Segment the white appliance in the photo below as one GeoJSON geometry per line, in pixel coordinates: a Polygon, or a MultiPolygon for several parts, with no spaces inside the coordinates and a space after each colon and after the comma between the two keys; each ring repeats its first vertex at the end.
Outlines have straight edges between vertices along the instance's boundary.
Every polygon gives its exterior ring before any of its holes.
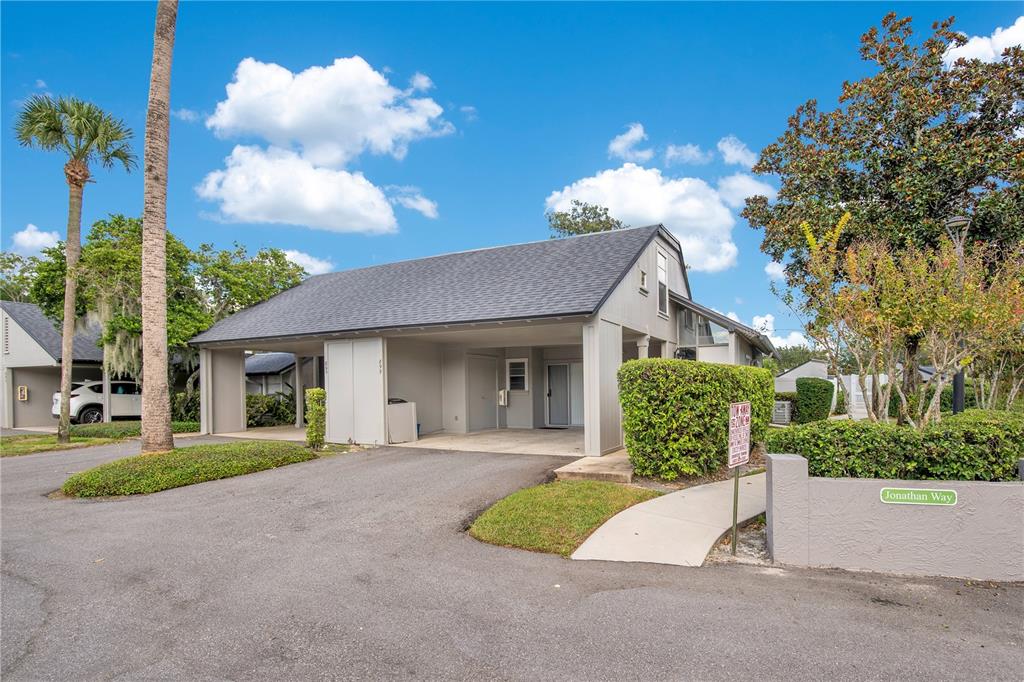
{"type": "Polygon", "coordinates": [[[412,402],[389,404],[387,408],[388,443],[394,444],[418,441],[416,404],[412,402]]]}

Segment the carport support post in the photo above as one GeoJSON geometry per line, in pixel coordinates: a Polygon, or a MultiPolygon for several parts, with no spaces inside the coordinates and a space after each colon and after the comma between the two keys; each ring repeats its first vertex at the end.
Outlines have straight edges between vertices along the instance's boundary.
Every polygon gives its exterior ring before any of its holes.
{"type": "Polygon", "coordinates": [[[103,422],[112,422],[111,403],[111,388],[109,372],[107,370],[106,363],[104,363],[102,371],[103,405],[103,422]]]}
{"type": "Polygon", "coordinates": [[[637,354],[639,359],[647,359],[649,356],[649,350],[650,336],[646,335],[636,341],[637,349],[637,354]]]}
{"type": "Polygon", "coordinates": [[[302,357],[295,354],[295,372],[294,387],[296,410],[296,416],[295,427],[301,429],[304,425],[304,394],[302,382],[302,357]]]}

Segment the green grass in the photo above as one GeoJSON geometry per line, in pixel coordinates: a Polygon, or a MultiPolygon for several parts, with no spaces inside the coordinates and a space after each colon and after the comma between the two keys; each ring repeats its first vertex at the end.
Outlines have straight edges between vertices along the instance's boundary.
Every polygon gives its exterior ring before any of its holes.
{"type": "Polygon", "coordinates": [[[116,460],[73,475],[64,483],[62,490],[66,495],[80,497],[113,496],[143,494],[250,473],[314,459],[318,456],[297,442],[240,441],[236,443],[188,446],[163,453],[146,454],[116,460]]]}
{"type": "Polygon", "coordinates": [[[109,438],[73,436],[70,443],[62,444],[57,443],[55,435],[47,434],[43,435],[28,435],[6,436],[0,439],[0,457],[8,457],[63,450],[106,444],[118,440],[114,438],[109,438]]]}
{"type": "Polygon", "coordinates": [[[469,529],[470,535],[479,540],[493,544],[561,555],[567,557],[597,528],[610,518],[624,509],[659,495],[656,491],[600,481],[557,481],[520,490],[499,501],[479,516],[469,529]]]}
{"type": "MultiPolygon", "coordinates": [[[[71,435],[110,438],[124,438],[137,437],[141,435],[141,421],[135,420],[131,421],[114,421],[106,423],[84,424],[71,425],[71,435]]],[[[191,433],[198,432],[200,427],[199,422],[187,421],[179,422],[172,422],[172,433],[191,433]]]]}

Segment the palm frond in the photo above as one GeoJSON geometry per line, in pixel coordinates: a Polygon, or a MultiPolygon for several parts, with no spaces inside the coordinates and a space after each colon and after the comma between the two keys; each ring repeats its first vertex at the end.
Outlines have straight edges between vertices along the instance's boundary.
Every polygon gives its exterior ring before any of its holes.
{"type": "Polygon", "coordinates": [[[20,112],[15,126],[17,139],[23,146],[34,146],[46,150],[62,149],[71,159],[87,163],[95,161],[108,168],[120,163],[129,172],[137,166],[137,161],[129,143],[134,134],[122,121],[108,114],[94,104],[74,97],[61,97],[56,99],[43,95],[36,95],[29,99],[20,112]]]}

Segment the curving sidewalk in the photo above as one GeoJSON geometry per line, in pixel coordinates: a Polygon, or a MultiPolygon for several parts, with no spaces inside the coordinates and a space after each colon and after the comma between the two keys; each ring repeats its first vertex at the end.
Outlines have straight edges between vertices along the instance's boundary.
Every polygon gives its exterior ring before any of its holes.
{"type": "MultiPolygon", "coordinates": [[[[631,507],[617,514],[594,532],[570,557],[575,560],[595,560],[654,563],[687,566],[701,566],[714,544],[732,526],[732,510],[733,480],[729,479],[674,492],[631,507]]],[[[738,519],[742,523],[766,511],[766,474],[762,473],[740,478],[738,519]]]]}

